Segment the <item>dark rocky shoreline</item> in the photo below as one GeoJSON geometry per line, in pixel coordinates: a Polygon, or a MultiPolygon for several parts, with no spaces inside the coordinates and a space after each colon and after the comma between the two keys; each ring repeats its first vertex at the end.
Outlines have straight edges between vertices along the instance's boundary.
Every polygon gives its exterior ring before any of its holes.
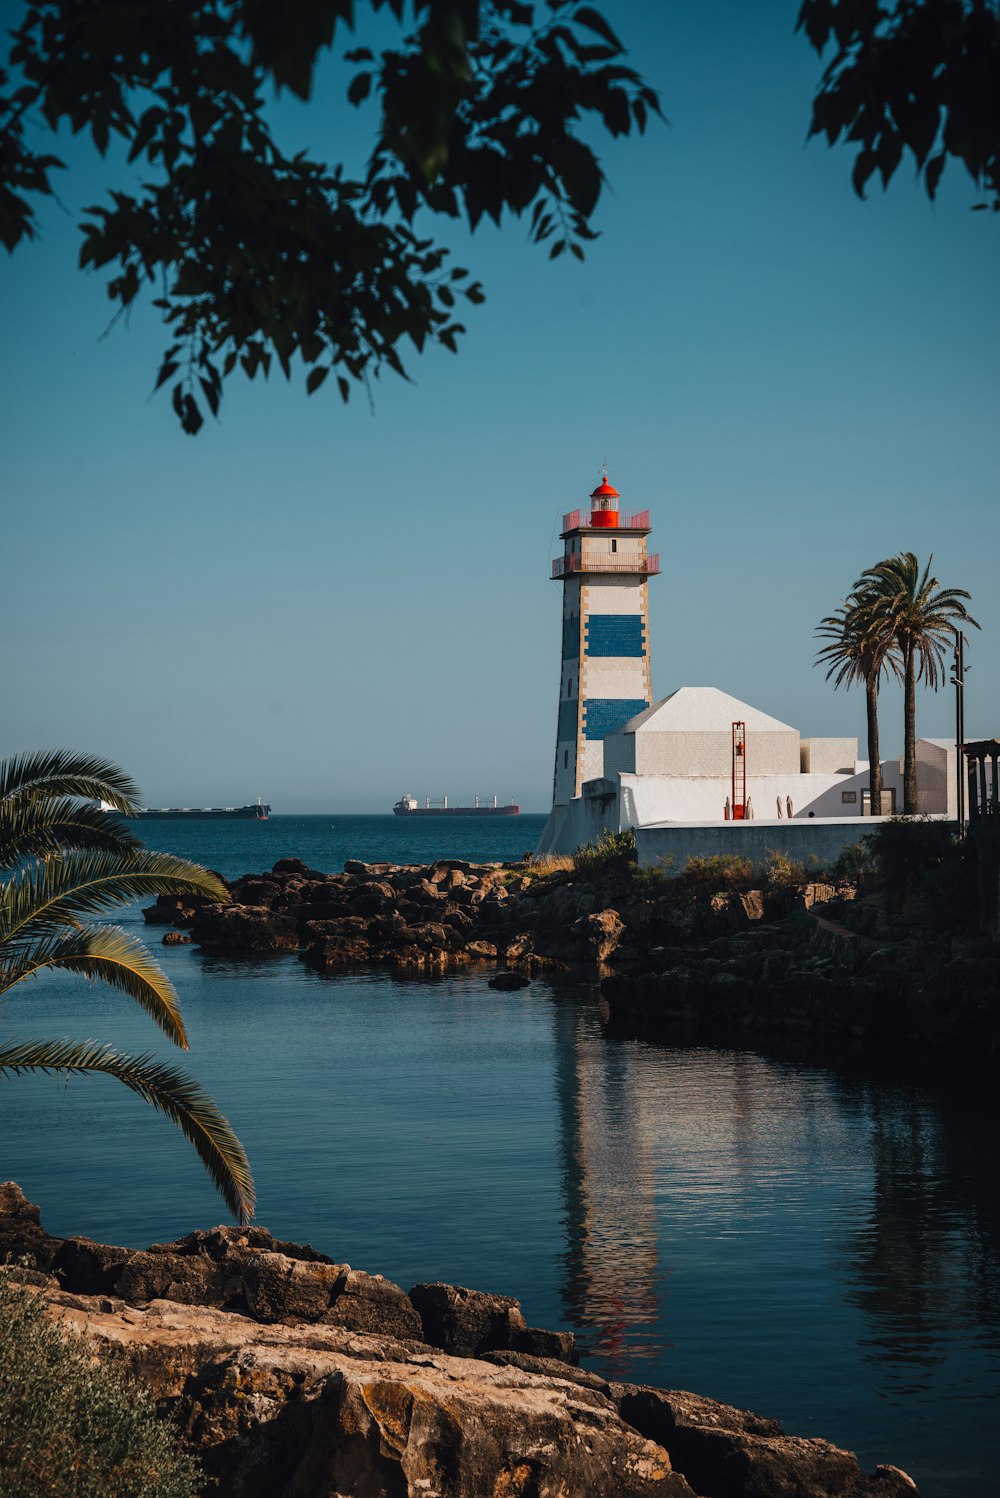
{"type": "Polygon", "coordinates": [[[231,883],[229,904],[162,896],[144,913],[147,922],[175,927],[163,940],[191,940],[209,953],[292,954],[325,974],[378,964],[402,973],[433,974],[478,964],[495,969],[494,987],[513,987],[532,974],[578,974],[599,982],[615,1028],[672,1039],[690,1037],[728,1045],[779,1039],[821,1054],[846,1048],[922,1057],[936,1062],[995,1062],[1000,1050],[1000,946],[966,932],[932,932],[889,910],[877,897],[857,900],[853,885],[810,882],[778,888],[722,891],[677,881],[648,881],[621,865],[587,875],[569,869],[541,875],[530,865],[475,865],[454,859],[416,867],[348,861],[343,874],[323,875],[295,859],[283,859],[268,873],[245,875],[231,883]]]}
{"type": "Polygon", "coordinates": [[[914,1498],[916,1487],[906,1474],[888,1464],[864,1474],[853,1455],[822,1440],[785,1437],[778,1422],[691,1393],[609,1381],[577,1367],[572,1334],[528,1327],[516,1300],[439,1283],[402,1287],[336,1262],[310,1248],[275,1239],[262,1227],[218,1227],[143,1251],[48,1235],[17,1185],[0,1184],[0,1258],[47,1299],[51,1314],[88,1335],[99,1351],[115,1350],[151,1390],[162,1413],[172,1414],[215,1491],[233,1498],[419,1498],[647,1498],[914,1498]]]}

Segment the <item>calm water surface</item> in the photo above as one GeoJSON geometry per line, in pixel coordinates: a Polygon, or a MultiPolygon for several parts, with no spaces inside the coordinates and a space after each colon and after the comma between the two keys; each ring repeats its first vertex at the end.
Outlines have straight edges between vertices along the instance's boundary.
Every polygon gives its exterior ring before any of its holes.
{"type": "MultiPolygon", "coordinates": [[[[864,1465],[890,1460],[912,1472],[928,1498],[983,1498],[996,1492],[993,1433],[1000,1390],[1000,1217],[995,1170],[997,1127],[985,1108],[920,1087],[875,1082],[746,1052],[673,1048],[606,1037],[593,990],[538,981],[513,995],[489,990],[486,973],[407,983],[376,973],[324,979],[293,959],[218,961],[187,948],[157,948],[181,992],[192,1048],[187,1064],[219,1101],[248,1148],[259,1188],[259,1218],[276,1232],[403,1283],[438,1278],[517,1295],[533,1324],[574,1327],[595,1369],[699,1391],[782,1418],[791,1433],[821,1435],[858,1451],[864,1465]]],[[[221,1220],[225,1214],[192,1152],[166,1123],[110,1081],[34,1079],[2,1084],[0,1175],[19,1180],[53,1233],[78,1232],[140,1247],[221,1220]]],[[[148,840],[236,875],[294,853],[318,868],[338,869],[345,858],[512,857],[534,842],[541,818],[495,824],[277,817],[267,824],[145,824],[148,840]]],[[[6,1036],[90,1037],[168,1055],[152,1025],[109,991],[70,978],[41,981],[10,998],[2,1011],[6,1036]]]]}

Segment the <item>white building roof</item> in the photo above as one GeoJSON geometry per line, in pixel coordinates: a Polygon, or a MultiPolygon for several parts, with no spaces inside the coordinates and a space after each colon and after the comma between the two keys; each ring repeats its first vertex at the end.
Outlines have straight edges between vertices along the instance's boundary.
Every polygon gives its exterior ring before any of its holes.
{"type": "Polygon", "coordinates": [[[625,724],[621,732],[628,733],[645,731],[662,732],[730,732],[734,721],[743,721],[748,732],[798,732],[794,728],[713,687],[683,687],[636,715],[625,724]]]}

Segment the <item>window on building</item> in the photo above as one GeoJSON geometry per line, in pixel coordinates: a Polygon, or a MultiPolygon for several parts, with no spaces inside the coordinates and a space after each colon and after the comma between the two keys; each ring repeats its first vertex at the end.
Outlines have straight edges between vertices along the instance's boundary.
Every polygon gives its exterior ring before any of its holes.
{"type": "Polygon", "coordinates": [[[568,749],[564,753],[564,768],[568,768],[568,749]]]}
{"type": "Polygon", "coordinates": [[[612,538],[611,545],[611,549],[612,553],[617,553],[617,540],[612,538]]]}
{"type": "Polygon", "coordinates": [[[573,679],[572,677],[568,679],[567,692],[567,697],[572,697],[573,683],[573,679]]]}

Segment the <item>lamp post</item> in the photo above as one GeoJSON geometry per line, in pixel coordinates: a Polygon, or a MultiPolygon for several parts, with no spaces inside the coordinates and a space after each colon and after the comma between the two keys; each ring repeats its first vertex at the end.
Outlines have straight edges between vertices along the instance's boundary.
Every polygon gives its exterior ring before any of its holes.
{"type": "Polygon", "coordinates": [[[962,631],[956,629],[953,672],[951,679],[956,691],[956,777],[958,838],[963,839],[965,835],[966,807],[966,791],[963,748],[964,744],[964,676],[965,672],[964,657],[965,638],[962,631]]]}

